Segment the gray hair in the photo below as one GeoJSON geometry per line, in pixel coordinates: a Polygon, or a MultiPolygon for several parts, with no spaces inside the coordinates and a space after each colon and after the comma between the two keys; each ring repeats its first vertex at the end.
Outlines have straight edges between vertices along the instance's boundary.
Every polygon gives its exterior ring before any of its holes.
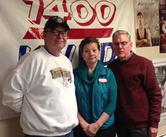
{"type": "Polygon", "coordinates": [[[118,36],[122,34],[124,34],[128,36],[129,42],[131,40],[131,36],[130,35],[127,31],[123,30],[118,30],[114,32],[113,35],[113,39],[118,36]]]}

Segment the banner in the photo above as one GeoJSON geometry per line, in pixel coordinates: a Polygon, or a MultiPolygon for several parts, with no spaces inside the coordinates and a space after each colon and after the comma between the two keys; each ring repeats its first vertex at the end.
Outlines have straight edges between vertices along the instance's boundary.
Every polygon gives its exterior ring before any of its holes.
{"type": "MultiPolygon", "coordinates": [[[[0,88],[3,84],[2,81],[6,78],[7,74],[14,68],[18,61],[24,54],[33,50],[37,47],[44,44],[42,37],[42,33],[44,25],[50,16],[58,15],[65,19],[69,25],[71,29],[68,35],[68,41],[67,45],[62,52],[72,61],[73,67],[77,66],[79,59],[78,47],[81,40],[87,36],[96,37],[98,38],[101,44],[101,61],[105,64],[110,63],[115,57],[112,51],[111,45],[112,37],[113,32],[119,29],[127,30],[132,36],[133,43],[135,42],[134,17],[133,0],[68,0],[6,0],[4,1],[0,1],[0,28],[1,33],[0,48],[0,62],[1,66],[0,81],[0,88]]],[[[4,107],[0,103],[0,119],[8,118],[14,116],[13,112],[4,107]]]]}

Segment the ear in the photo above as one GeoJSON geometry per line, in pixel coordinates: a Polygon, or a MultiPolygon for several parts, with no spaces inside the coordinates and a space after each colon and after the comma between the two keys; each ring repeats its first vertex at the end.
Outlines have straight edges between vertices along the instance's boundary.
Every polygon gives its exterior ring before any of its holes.
{"type": "Polygon", "coordinates": [[[133,44],[130,40],[130,45],[132,49],[133,45],[133,44]]]}
{"type": "Polygon", "coordinates": [[[80,54],[83,60],[84,60],[84,56],[82,52],[81,54],[80,54]]]}
{"type": "Polygon", "coordinates": [[[43,31],[42,35],[43,39],[46,37],[46,32],[43,31]]]}
{"type": "Polygon", "coordinates": [[[115,50],[115,46],[112,45],[111,47],[114,52],[115,50]]]}
{"type": "Polygon", "coordinates": [[[101,50],[99,50],[99,55],[98,59],[100,60],[101,56],[101,50]]]}

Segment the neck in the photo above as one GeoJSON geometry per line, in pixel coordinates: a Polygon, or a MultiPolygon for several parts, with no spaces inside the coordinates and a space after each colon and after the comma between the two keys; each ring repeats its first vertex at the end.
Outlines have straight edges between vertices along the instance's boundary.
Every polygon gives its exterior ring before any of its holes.
{"type": "Polygon", "coordinates": [[[97,62],[92,64],[87,64],[88,70],[88,72],[92,73],[95,69],[97,64],[97,62]]]}
{"type": "Polygon", "coordinates": [[[133,52],[131,51],[128,56],[127,56],[123,58],[119,58],[120,61],[125,61],[129,59],[133,54],[133,52]]]}
{"type": "Polygon", "coordinates": [[[140,24],[139,29],[144,29],[144,27],[145,26],[141,25],[140,24]]]}
{"type": "Polygon", "coordinates": [[[60,51],[56,49],[52,49],[48,48],[45,46],[44,47],[47,51],[49,53],[54,56],[60,56],[61,51],[60,51]]]}

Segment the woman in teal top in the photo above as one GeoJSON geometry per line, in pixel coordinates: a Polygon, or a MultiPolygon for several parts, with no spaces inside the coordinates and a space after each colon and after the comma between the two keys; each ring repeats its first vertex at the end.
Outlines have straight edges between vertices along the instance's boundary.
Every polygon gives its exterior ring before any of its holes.
{"type": "Polygon", "coordinates": [[[100,52],[100,46],[99,41],[95,38],[85,38],[80,44],[80,51],[82,59],[83,60],[79,65],[74,71],[75,78],[76,94],[77,101],[78,105],[78,112],[79,126],[75,128],[74,133],[75,137],[95,137],[115,137],[114,120],[114,113],[116,105],[117,92],[117,88],[116,81],[114,75],[111,70],[105,67],[104,66],[100,60],[99,62],[100,52]]]}

